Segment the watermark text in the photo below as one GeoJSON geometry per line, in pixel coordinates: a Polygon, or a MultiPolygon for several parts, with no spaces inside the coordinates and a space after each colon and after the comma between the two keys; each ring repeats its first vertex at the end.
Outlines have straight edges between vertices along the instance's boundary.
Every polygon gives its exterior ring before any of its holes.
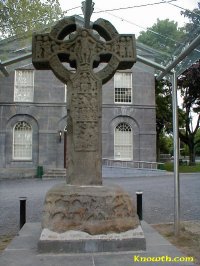
{"type": "Polygon", "coordinates": [[[164,262],[162,263],[169,262],[173,262],[177,263],[184,262],[194,262],[194,257],[172,257],[165,255],[167,256],[160,256],[154,257],[152,256],[146,257],[138,255],[134,255],[133,258],[133,262],[141,262],[143,263],[156,262],[154,263],[159,262],[164,262]]]}

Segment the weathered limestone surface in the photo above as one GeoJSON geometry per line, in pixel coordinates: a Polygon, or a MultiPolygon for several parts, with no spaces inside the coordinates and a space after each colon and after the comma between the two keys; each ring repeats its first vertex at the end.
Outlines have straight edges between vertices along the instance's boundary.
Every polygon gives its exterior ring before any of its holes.
{"type": "Polygon", "coordinates": [[[88,186],[78,186],[63,184],[59,184],[50,189],[45,198],[44,211],[42,224],[43,228],[47,228],[55,232],[61,233],[70,230],[77,230],[84,231],[92,235],[99,234],[104,234],[112,232],[121,232],[136,228],[140,224],[132,201],[128,194],[123,191],[120,187],[88,186]]]}
{"type": "Polygon", "coordinates": [[[92,29],[82,28],[76,25],[75,17],[69,17],[61,20],[53,27],[50,33],[37,34],[33,36],[33,64],[36,69],[51,69],[58,78],[67,85],[68,90],[67,97],[68,120],[67,123],[67,133],[68,183],[72,185],[102,185],[101,163],[102,155],[101,147],[102,143],[101,134],[102,130],[101,127],[102,85],[112,78],[117,69],[126,69],[132,67],[136,60],[135,43],[135,36],[130,34],[119,34],[110,22],[103,19],[99,19],[93,23],[92,29]],[[103,68],[96,71],[92,69],[97,67],[101,63],[106,63],[103,68]],[[67,63],[76,70],[72,72],[66,65],[67,63]]]}
{"type": "Polygon", "coordinates": [[[117,69],[126,69],[132,67],[136,60],[135,37],[129,34],[119,34],[110,22],[102,19],[97,20],[91,28],[84,28],[76,26],[75,17],[69,17],[61,20],[53,27],[50,33],[37,34],[33,36],[33,65],[38,69],[52,69],[55,75],[68,86],[67,109],[68,107],[67,138],[68,178],[67,183],[71,185],[64,184],[56,186],[47,193],[45,201],[42,226],[56,232],[61,233],[70,230],[77,230],[84,231],[92,235],[99,234],[105,234],[111,232],[121,232],[136,228],[139,223],[135,209],[129,196],[118,187],[110,188],[102,186],[101,163],[102,156],[101,147],[102,143],[101,136],[102,131],[101,126],[102,84],[106,83],[115,73],[117,69]],[[105,63],[104,68],[93,71],[101,63],[105,63]],[[67,63],[76,70],[72,72],[66,65],[67,63]]]}

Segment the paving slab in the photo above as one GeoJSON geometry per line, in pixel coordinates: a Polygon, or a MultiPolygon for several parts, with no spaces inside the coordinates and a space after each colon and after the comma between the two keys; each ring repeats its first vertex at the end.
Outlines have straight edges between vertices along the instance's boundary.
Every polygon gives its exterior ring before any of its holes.
{"type": "Polygon", "coordinates": [[[168,258],[174,259],[175,257],[186,258],[178,249],[165,239],[154,229],[143,220],[141,224],[146,240],[147,247],[145,251],[108,252],[71,254],[60,254],[48,253],[40,254],[38,251],[37,246],[42,229],[41,228],[40,223],[26,223],[17,236],[13,240],[3,253],[0,256],[0,266],[62,266],[104,266],[128,266],[132,265],[137,266],[185,266],[194,266],[194,264],[190,262],[170,262],[168,258]],[[153,259],[161,260],[159,261],[150,261],[153,259]]]}

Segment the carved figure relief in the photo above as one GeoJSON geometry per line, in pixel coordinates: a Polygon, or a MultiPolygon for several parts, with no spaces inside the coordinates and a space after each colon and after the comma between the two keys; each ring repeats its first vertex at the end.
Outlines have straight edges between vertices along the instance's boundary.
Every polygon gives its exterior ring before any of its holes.
{"type": "Polygon", "coordinates": [[[120,56],[122,57],[126,57],[126,46],[125,39],[123,36],[120,41],[120,56]]]}
{"type": "Polygon", "coordinates": [[[43,57],[44,56],[43,51],[44,50],[43,47],[43,37],[41,36],[37,36],[37,40],[36,53],[36,58],[38,58],[38,59],[43,57]]]}
{"type": "Polygon", "coordinates": [[[82,74],[81,72],[80,79],[80,91],[82,92],[86,92],[91,89],[89,89],[89,88],[91,80],[90,81],[89,74],[85,72],[83,72],[82,74]]]}
{"type": "MultiPolygon", "coordinates": [[[[70,110],[70,122],[71,124],[69,132],[71,132],[70,139],[73,143],[69,146],[68,153],[68,158],[77,158],[74,154],[80,151],[96,152],[93,157],[95,162],[88,162],[88,165],[95,165],[100,169],[95,169],[99,174],[101,165],[97,160],[101,157],[100,142],[101,120],[100,122],[101,112],[101,86],[113,76],[116,70],[122,68],[122,70],[127,63],[127,67],[132,66],[135,61],[133,49],[133,35],[119,35],[111,23],[102,19],[98,20],[93,24],[93,28],[99,35],[103,37],[105,41],[101,41],[92,30],[84,28],[77,28],[74,17],[62,19],[49,33],[34,35],[33,42],[33,64],[36,68],[43,69],[47,69],[51,68],[56,76],[64,83],[70,82],[68,102],[67,103],[70,110]],[[93,73],[93,65],[97,65],[102,62],[108,63],[105,67],[97,72],[93,73]],[[76,69],[75,74],[64,66],[66,62],[76,69]]],[[[73,169],[81,162],[71,159],[69,165],[72,169],[70,172],[73,173],[73,169]]],[[[84,183],[92,182],[92,177],[97,174],[91,170],[91,182],[85,179],[84,183]]],[[[97,180],[97,185],[101,182],[97,180]]],[[[78,176],[73,178],[79,178],[78,176]]]]}
{"type": "Polygon", "coordinates": [[[89,64],[90,62],[90,57],[92,52],[92,48],[90,44],[91,44],[88,37],[87,31],[82,31],[81,37],[80,40],[80,63],[83,64],[89,64]]]}
{"type": "Polygon", "coordinates": [[[75,150],[78,151],[95,151],[97,150],[98,140],[98,122],[96,121],[91,122],[89,121],[78,121],[77,120],[76,125],[74,132],[74,136],[75,150]]]}
{"type": "Polygon", "coordinates": [[[132,48],[133,42],[132,38],[128,37],[126,38],[127,40],[126,49],[126,53],[127,57],[133,57],[133,49],[132,48]]]}
{"type": "Polygon", "coordinates": [[[136,213],[135,208],[130,197],[119,188],[114,188],[112,189],[106,188],[102,190],[97,188],[93,194],[91,194],[91,188],[82,188],[83,191],[80,193],[79,189],[67,187],[62,185],[57,185],[57,190],[60,186],[61,192],[61,196],[53,191],[49,191],[45,200],[45,216],[43,220],[43,227],[50,228],[50,230],[57,232],[64,232],[67,230],[81,230],[93,234],[99,234],[111,232],[122,232],[138,227],[139,222],[135,214],[136,213]],[[63,195],[66,188],[67,193],[63,195]]]}
{"type": "Polygon", "coordinates": [[[48,57],[47,58],[52,55],[52,48],[51,50],[52,46],[52,43],[50,41],[48,36],[44,36],[43,39],[43,45],[44,53],[44,57],[48,57]]]}

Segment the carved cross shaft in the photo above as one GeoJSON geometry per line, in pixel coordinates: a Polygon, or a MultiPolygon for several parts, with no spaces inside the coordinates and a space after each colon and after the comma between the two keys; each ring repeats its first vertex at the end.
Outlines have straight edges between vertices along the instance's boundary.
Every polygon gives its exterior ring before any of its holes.
{"type": "Polygon", "coordinates": [[[68,128],[68,146],[67,150],[68,166],[68,181],[70,184],[83,185],[98,185],[102,184],[101,168],[101,128],[102,84],[111,79],[117,69],[124,69],[129,68],[134,64],[136,57],[134,39],[134,35],[119,35],[111,24],[105,20],[99,19],[93,24],[93,28],[97,32],[83,28],[76,28],[74,16],[58,22],[49,34],[39,34],[33,36],[33,65],[38,69],[51,69],[60,80],[68,85],[68,96],[67,100],[68,116],[67,126],[68,128]],[[94,73],[93,68],[98,66],[100,62],[108,63],[104,68],[94,73]],[[65,63],[68,63],[77,70],[75,73],[66,68],[65,63]],[[100,36],[104,38],[101,41],[100,36]]]}

